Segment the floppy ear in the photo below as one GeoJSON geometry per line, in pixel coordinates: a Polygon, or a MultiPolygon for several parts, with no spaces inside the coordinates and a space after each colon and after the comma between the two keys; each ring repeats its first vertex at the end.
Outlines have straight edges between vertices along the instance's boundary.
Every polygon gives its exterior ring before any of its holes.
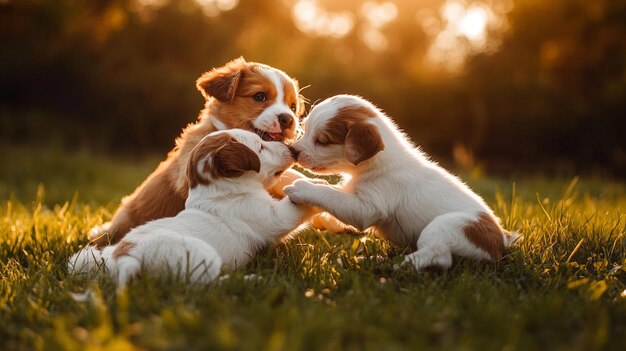
{"type": "Polygon", "coordinates": [[[246,62],[244,58],[242,57],[230,62],[224,66],[204,73],[196,82],[196,86],[206,99],[210,97],[214,97],[221,101],[226,102],[232,101],[235,96],[238,85],[242,75],[242,69],[246,62]]]}
{"type": "Polygon", "coordinates": [[[218,150],[214,157],[214,172],[219,175],[225,177],[232,178],[241,176],[245,171],[254,171],[258,173],[260,170],[260,160],[257,154],[243,144],[238,142],[233,139],[231,143],[229,143],[218,150]]]}
{"type": "Polygon", "coordinates": [[[345,153],[348,160],[355,165],[369,159],[385,148],[381,137],[375,125],[359,122],[349,126],[345,141],[345,153]]]}
{"type": "Polygon", "coordinates": [[[197,148],[191,151],[187,164],[187,181],[190,188],[192,189],[199,185],[209,185],[209,180],[204,174],[209,173],[209,163],[207,157],[209,155],[201,155],[199,150],[197,148]]]}

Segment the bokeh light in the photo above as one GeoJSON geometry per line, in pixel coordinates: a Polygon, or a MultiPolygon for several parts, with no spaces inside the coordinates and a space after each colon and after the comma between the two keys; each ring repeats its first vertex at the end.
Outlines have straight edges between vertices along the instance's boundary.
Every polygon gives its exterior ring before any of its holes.
{"type": "Polygon", "coordinates": [[[341,38],[345,36],[353,29],[354,23],[353,15],[348,11],[334,12],[330,12],[321,7],[317,1],[313,0],[300,0],[294,6],[292,12],[293,19],[298,29],[307,34],[312,36],[341,38]]]}
{"type": "Polygon", "coordinates": [[[361,7],[361,14],[365,19],[365,23],[360,32],[360,37],[364,44],[374,51],[385,51],[388,47],[388,39],[382,32],[382,28],[393,21],[398,16],[398,10],[395,4],[391,2],[377,3],[378,2],[366,1],[361,7]]]}
{"type": "Polygon", "coordinates": [[[425,33],[432,37],[432,42],[426,56],[426,60],[432,65],[453,72],[460,71],[469,55],[496,50],[499,45],[499,39],[495,34],[502,33],[506,27],[505,15],[512,9],[511,1],[505,1],[496,6],[496,2],[467,2],[459,0],[447,0],[442,7],[438,15],[431,11],[425,10],[418,12],[416,17],[417,21],[422,27],[425,33]]]}

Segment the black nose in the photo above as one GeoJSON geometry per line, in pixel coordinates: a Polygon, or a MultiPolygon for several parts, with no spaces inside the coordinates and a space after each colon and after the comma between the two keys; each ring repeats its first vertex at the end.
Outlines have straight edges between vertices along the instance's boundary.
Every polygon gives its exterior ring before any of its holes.
{"type": "Polygon", "coordinates": [[[290,128],[293,124],[294,123],[294,119],[290,114],[286,113],[283,113],[277,116],[280,125],[283,130],[286,129],[290,128]]]}
{"type": "Polygon", "coordinates": [[[293,158],[296,160],[297,160],[299,155],[300,151],[299,151],[292,147],[289,147],[289,149],[293,158]]]}

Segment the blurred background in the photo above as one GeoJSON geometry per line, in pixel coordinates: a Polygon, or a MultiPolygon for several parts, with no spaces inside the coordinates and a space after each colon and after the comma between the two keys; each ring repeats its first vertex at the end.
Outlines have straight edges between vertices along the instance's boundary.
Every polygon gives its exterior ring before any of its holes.
{"type": "Polygon", "coordinates": [[[304,95],[313,102],[340,93],[360,94],[382,108],[426,151],[447,165],[505,175],[527,173],[564,175],[597,174],[626,178],[626,0],[385,0],[381,1],[341,0],[0,0],[0,148],[76,150],[113,157],[164,156],[185,124],[195,120],[204,100],[195,88],[195,79],[203,72],[239,56],[278,67],[300,80],[304,95]]]}

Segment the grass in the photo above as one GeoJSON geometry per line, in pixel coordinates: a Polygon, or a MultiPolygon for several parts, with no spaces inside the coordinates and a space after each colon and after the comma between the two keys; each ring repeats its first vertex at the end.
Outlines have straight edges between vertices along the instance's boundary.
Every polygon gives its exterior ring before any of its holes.
{"type": "Polygon", "coordinates": [[[535,177],[512,180],[484,178],[466,180],[488,200],[507,228],[521,230],[525,239],[497,264],[458,260],[448,272],[416,272],[409,269],[392,270],[403,253],[374,238],[305,231],[293,240],[262,252],[252,263],[219,284],[190,288],[174,276],[158,276],[147,272],[118,295],[114,283],[106,277],[83,278],[67,275],[66,264],[68,257],[86,243],[85,234],[90,227],[109,218],[118,200],[146,176],[157,161],[115,160],[82,153],[61,156],[59,152],[12,148],[0,152],[0,159],[10,167],[0,172],[0,350],[113,349],[197,350],[202,349],[247,350],[397,350],[416,349],[525,350],[529,349],[622,350],[626,348],[626,184],[600,179],[549,179],[535,177]]]}

